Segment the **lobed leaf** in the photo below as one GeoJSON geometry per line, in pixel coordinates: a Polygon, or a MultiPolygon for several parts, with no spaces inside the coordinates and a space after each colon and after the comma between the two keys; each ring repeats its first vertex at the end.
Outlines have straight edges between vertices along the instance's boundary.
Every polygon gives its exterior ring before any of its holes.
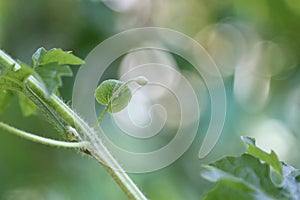
{"type": "Polygon", "coordinates": [[[223,195],[223,199],[227,199],[227,194],[223,191],[222,187],[229,187],[233,190],[237,190],[244,193],[248,191],[247,195],[251,196],[254,199],[283,199],[284,197],[281,189],[272,182],[270,175],[270,169],[268,164],[261,163],[259,159],[252,156],[248,154],[244,154],[239,157],[226,157],[208,166],[207,165],[201,175],[208,180],[214,182],[218,182],[219,185],[214,190],[216,193],[222,193],[217,195],[223,195]],[[230,186],[225,184],[230,183],[230,186]]]}
{"type": "MultiPolygon", "coordinates": [[[[81,59],[75,56],[70,52],[66,52],[60,49],[54,49],[47,51],[43,48],[39,48],[32,57],[32,66],[30,67],[23,63],[12,65],[10,66],[6,63],[0,63],[0,112],[4,110],[8,105],[14,93],[8,92],[12,90],[20,92],[24,92],[24,86],[25,82],[30,75],[33,75],[43,86],[46,97],[50,97],[50,95],[56,92],[58,88],[62,85],[61,77],[66,76],[72,76],[72,71],[68,65],[76,65],[84,63],[81,59]]],[[[19,94],[19,103],[21,107],[22,113],[26,116],[36,113],[36,107],[28,100],[23,96],[19,94]]],[[[6,54],[1,56],[7,56],[6,54]]]]}
{"type": "Polygon", "coordinates": [[[281,164],[276,154],[275,154],[273,150],[272,150],[270,154],[265,152],[256,146],[254,137],[252,138],[245,136],[241,136],[242,140],[248,145],[248,148],[247,152],[252,155],[267,163],[271,166],[272,166],[275,171],[279,174],[281,179],[282,179],[282,169],[281,164]]]}
{"type": "Polygon", "coordinates": [[[68,51],[64,51],[61,49],[52,49],[48,51],[43,48],[39,48],[32,56],[32,68],[36,71],[44,85],[44,89],[47,97],[56,92],[58,87],[62,86],[61,77],[66,76],[72,76],[72,71],[68,65],[79,65],[85,63],[81,59],[75,56],[68,51]]]}
{"type": "Polygon", "coordinates": [[[56,91],[58,87],[62,86],[62,82],[61,77],[66,76],[72,76],[72,70],[67,66],[59,66],[58,68],[58,63],[50,63],[48,64],[47,64],[42,67],[38,67],[37,66],[36,71],[39,75],[43,81],[43,82],[48,93],[46,94],[50,95],[56,92],[56,91]]]}
{"type": "Polygon", "coordinates": [[[80,65],[84,63],[81,59],[73,55],[71,51],[63,51],[63,50],[59,48],[55,48],[48,51],[47,51],[42,47],[41,46],[33,55],[32,60],[32,64],[33,68],[35,68],[41,65],[45,65],[51,63],[56,63],[59,65],[67,65],[65,64],[72,65],[80,65]]]}
{"type": "Polygon", "coordinates": [[[208,200],[229,199],[254,199],[258,200],[277,199],[275,200],[287,199],[300,200],[300,170],[296,169],[281,162],[279,162],[277,155],[273,152],[269,154],[256,147],[254,138],[244,137],[242,139],[249,145],[248,153],[244,154],[239,157],[226,157],[209,165],[205,166],[201,174],[204,178],[212,182],[217,182],[216,186],[205,194],[202,199],[208,200]],[[271,177],[270,172],[271,167],[278,172],[280,170],[282,178],[282,182],[279,184],[274,183],[271,177]]]}

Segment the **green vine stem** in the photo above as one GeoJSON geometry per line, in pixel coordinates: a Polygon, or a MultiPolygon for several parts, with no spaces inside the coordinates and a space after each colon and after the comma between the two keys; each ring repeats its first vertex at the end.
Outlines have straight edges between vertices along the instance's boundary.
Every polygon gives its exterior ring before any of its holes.
{"type": "Polygon", "coordinates": [[[101,121],[102,121],[104,117],[107,113],[110,105],[111,104],[110,102],[107,106],[106,105],[104,109],[97,120],[97,122],[94,126],[94,129],[96,129],[99,125],[101,121]]]}
{"type": "MultiPolygon", "coordinates": [[[[65,130],[72,130],[72,132],[80,141],[84,141],[90,143],[81,151],[90,155],[96,159],[106,170],[112,177],[124,192],[130,200],[145,200],[147,199],[114,158],[102,142],[93,128],[92,128],[81,118],[67,105],[56,95],[52,95],[47,99],[41,85],[37,79],[31,76],[27,79],[23,93],[35,103],[39,107],[46,112],[51,111],[52,113],[47,117],[55,117],[54,123],[58,123],[57,119],[60,121],[59,124],[55,124],[60,127],[63,123],[65,130]]],[[[0,64],[4,66],[10,66],[14,65],[17,69],[22,67],[6,54],[0,50],[0,64]]]]}
{"type": "Polygon", "coordinates": [[[13,127],[9,125],[2,122],[0,122],[0,128],[7,131],[8,132],[29,140],[46,145],[58,147],[71,148],[82,148],[87,146],[88,145],[87,142],[69,142],[59,141],[47,138],[42,137],[34,134],[29,133],[19,129],[13,127]]]}

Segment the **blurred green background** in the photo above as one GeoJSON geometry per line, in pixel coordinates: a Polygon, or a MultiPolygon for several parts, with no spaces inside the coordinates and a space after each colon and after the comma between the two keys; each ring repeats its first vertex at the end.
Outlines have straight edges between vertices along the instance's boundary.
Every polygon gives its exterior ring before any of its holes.
{"type": "MultiPolygon", "coordinates": [[[[199,160],[197,155],[210,116],[207,107],[201,115],[199,133],[192,145],[182,157],[170,166],[155,172],[143,174],[130,174],[149,199],[197,199],[212,186],[200,177],[201,165],[225,155],[239,155],[245,150],[239,136],[248,135],[256,138],[259,146],[267,150],[274,149],[281,159],[299,168],[300,164],[299,149],[300,135],[300,87],[299,81],[300,41],[300,1],[294,0],[273,1],[269,0],[254,0],[250,2],[238,0],[219,1],[215,0],[191,0],[187,1],[157,0],[118,0],[112,1],[84,0],[25,0],[0,0],[0,47],[12,56],[29,64],[33,53],[38,47],[43,46],[48,49],[56,47],[72,51],[82,59],[100,42],[121,31],[137,27],[156,26],[174,29],[184,33],[193,38],[206,48],[220,69],[225,84],[227,96],[227,116],[223,132],[216,146],[207,158],[199,160]]],[[[20,200],[49,199],[126,199],[124,194],[105,172],[103,168],[92,159],[70,150],[52,148],[21,139],[0,130],[0,199],[20,200]]],[[[41,115],[23,118],[16,98],[7,110],[0,115],[0,120],[32,132],[54,138],[59,138],[55,131],[44,119],[41,115]]],[[[64,78],[64,86],[59,90],[66,101],[71,101],[74,78],[64,78]]],[[[178,68],[184,71],[189,69],[190,65],[175,58],[178,68]]],[[[118,72],[113,70],[106,77],[118,77],[118,72]]],[[[209,102],[204,105],[209,108],[209,102]]]]}

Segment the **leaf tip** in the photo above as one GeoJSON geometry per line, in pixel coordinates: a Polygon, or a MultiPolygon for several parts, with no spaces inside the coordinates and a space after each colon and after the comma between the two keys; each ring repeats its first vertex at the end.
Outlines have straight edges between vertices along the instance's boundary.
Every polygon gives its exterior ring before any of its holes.
{"type": "Polygon", "coordinates": [[[247,136],[241,136],[241,139],[247,144],[255,145],[256,142],[254,138],[247,136]]]}

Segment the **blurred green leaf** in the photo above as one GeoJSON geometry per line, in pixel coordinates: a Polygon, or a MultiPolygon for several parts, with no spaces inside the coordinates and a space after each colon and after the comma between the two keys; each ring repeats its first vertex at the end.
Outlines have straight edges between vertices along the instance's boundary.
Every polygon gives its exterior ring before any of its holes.
{"type": "Polygon", "coordinates": [[[239,157],[226,157],[209,165],[205,166],[201,174],[204,178],[212,182],[216,182],[217,184],[214,188],[204,195],[203,199],[207,200],[224,199],[258,199],[256,200],[265,199],[289,199],[300,200],[300,170],[294,168],[278,161],[277,155],[273,152],[273,154],[267,154],[257,147],[255,145],[255,140],[248,137],[241,138],[249,145],[248,153],[244,154],[239,157]],[[270,175],[270,168],[274,166],[274,162],[281,171],[282,175],[282,182],[279,184],[275,184],[270,175]]]}
{"type": "Polygon", "coordinates": [[[7,90],[0,90],[0,114],[5,110],[10,103],[12,98],[13,98],[14,94],[11,91],[7,90]]]}
{"type": "MultiPolygon", "coordinates": [[[[22,63],[21,64],[17,66],[13,65],[8,67],[4,67],[0,65],[0,70],[1,68],[0,75],[0,113],[4,111],[5,109],[9,104],[14,94],[11,90],[19,91],[19,92],[23,90],[25,80],[26,80],[28,76],[35,74],[34,70],[22,63]]],[[[22,98],[21,100],[19,97],[19,103],[23,112],[24,115],[27,116],[34,113],[33,110],[30,113],[28,109],[23,110],[26,106],[27,108],[27,101],[26,101],[22,98]]]]}
{"type": "Polygon", "coordinates": [[[282,179],[282,169],[281,164],[277,156],[274,152],[273,149],[270,154],[267,153],[258,148],[255,143],[255,139],[250,137],[242,136],[242,140],[248,145],[248,149],[247,151],[249,154],[254,156],[267,163],[271,166],[273,167],[273,168],[280,176],[282,179]]]}
{"type": "Polygon", "coordinates": [[[28,66],[22,63],[21,64],[17,66],[13,65],[8,67],[4,67],[0,65],[0,89],[13,90],[22,91],[24,85],[24,81],[26,80],[28,76],[32,75],[35,73],[33,69],[32,69],[28,66]]]}
{"type": "Polygon", "coordinates": [[[38,109],[36,105],[25,96],[21,93],[18,93],[19,103],[23,116],[27,117],[28,116],[34,115],[37,111],[38,109]]]}
{"type": "Polygon", "coordinates": [[[226,179],[227,180],[221,180],[217,183],[216,187],[209,192],[202,198],[200,199],[207,200],[224,200],[224,196],[227,200],[235,200],[240,199],[255,200],[254,195],[255,191],[246,184],[226,179]]]}
{"type": "Polygon", "coordinates": [[[294,200],[299,200],[300,198],[300,170],[293,167],[285,164],[286,163],[282,163],[283,174],[284,178],[282,185],[282,186],[290,195],[294,200]]]}
{"type": "MultiPolygon", "coordinates": [[[[223,191],[223,187],[231,188],[229,190],[237,190],[240,192],[250,196],[254,199],[283,199],[283,190],[275,185],[272,181],[270,175],[270,169],[268,164],[261,163],[259,159],[247,154],[243,154],[242,156],[238,157],[226,157],[208,166],[207,165],[201,175],[206,179],[213,182],[218,182],[218,186],[214,189],[214,193],[221,193],[215,195],[221,195],[225,199],[230,198],[232,194],[223,191]],[[225,184],[230,183],[229,186],[225,184]]],[[[235,199],[244,199],[238,197],[235,199]]],[[[214,196],[211,193],[210,196],[214,196]]]]}

